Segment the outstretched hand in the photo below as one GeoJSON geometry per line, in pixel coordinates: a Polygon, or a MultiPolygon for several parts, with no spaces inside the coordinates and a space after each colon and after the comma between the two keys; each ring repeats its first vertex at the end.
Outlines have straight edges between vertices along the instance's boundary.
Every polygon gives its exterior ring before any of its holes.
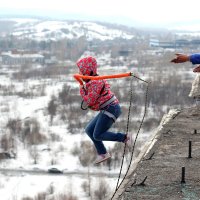
{"type": "Polygon", "coordinates": [[[176,63],[181,63],[186,62],[190,60],[190,56],[189,55],[177,53],[176,55],[175,53],[176,57],[177,58],[172,59],[171,62],[176,63]]]}

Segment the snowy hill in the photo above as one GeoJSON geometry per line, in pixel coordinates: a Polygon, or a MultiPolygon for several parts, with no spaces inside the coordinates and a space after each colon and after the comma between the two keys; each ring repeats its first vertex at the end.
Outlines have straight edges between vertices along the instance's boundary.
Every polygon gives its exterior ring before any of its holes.
{"type": "Polygon", "coordinates": [[[84,36],[89,40],[97,39],[102,40],[112,40],[116,38],[130,39],[134,37],[133,31],[124,30],[120,27],[116,25],[95,22],[69,21],[44,20],[38,19],[27,19],[14,18],[10,19],[0,19],[0,23],[10,22],[14,23],[12,31],[12,35],[16,36],[20,38],[27,38],[41,41],[44,40],[57,40],[65,38],[70,39],[74,39],[79,38],[84,36]]]}

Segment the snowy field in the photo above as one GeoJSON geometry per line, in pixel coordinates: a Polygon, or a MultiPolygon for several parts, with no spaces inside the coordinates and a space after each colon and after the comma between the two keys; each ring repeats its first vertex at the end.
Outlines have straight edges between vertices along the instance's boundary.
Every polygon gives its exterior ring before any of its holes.
{"type": "MultiPolygon", "coordinates": [[[[83,176],[77,175],[51,175],[34,175],[22,174],[17,176],[9,175],[4,175],[0,174],[0,194],[2,200],[13,200],[22,199],[26,197],[36,197],[36,194],[47,192],[47,199],[53,197],[51,196],[57,197],[61,194],[65,194],[67,195],[71,194],[77,197],[82,200],[86,200],[90,198],[84,193],[84,192],[81,186],[85,180],[87,182],[87,175],[83,176]]],[[[91,177],[91,184],[93,188],[97,187],[100,177],[91,177]]],[[[110,185],[107,185],[111,191],[112,187],[115,187],[116,180],[112,178],[106,178],[110,185]]]]}

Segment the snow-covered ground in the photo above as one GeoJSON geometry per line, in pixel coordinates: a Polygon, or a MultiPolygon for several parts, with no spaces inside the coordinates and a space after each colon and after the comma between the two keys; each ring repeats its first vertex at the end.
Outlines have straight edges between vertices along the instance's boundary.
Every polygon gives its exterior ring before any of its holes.
{"type": "MultiPolygon", "coordinates": [[[[64,194],[68,195],[71,194],[79,199],[84,200],[88,200],[89,198],[83,191],[81,186],[84,181],[88,181],[87,175],[83,176],[77,175],[67,175],[69,176],[63,175],[30,175],[25,173],[14,176],[9,174],[5,175],[1,174],[0,177],[0,194],[2,200],[14,200],[22,199],[26,197],[36,197],[38,193],[47,193],[47,199],[53,196],[56,197],[60,194],[64,194]]],[[[111,192],[113,189],[116,185],[116,178],[105,178],[109,184],[109,188],[111,192]]],[[[95,177],[91,177],[91,188],[95,188],[99,182],[100,177],[95,177]]],[[[112,195],[112,192],[109,194],[112,195]]]]}

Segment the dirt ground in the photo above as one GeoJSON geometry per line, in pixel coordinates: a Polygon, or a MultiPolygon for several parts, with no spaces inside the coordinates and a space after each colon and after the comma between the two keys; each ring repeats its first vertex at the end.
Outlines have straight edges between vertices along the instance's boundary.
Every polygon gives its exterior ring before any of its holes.
{"type": "Polygon", "coordinates": [[[113,199],[128,200],[200,200],[200,111],[194,107],[172,112],[161,121],[161,129],[155,134],[156,136],[149,144],[148,152],[146,148],[138,162],[130,170],[129,174],[117,193],[113,199]]]}

